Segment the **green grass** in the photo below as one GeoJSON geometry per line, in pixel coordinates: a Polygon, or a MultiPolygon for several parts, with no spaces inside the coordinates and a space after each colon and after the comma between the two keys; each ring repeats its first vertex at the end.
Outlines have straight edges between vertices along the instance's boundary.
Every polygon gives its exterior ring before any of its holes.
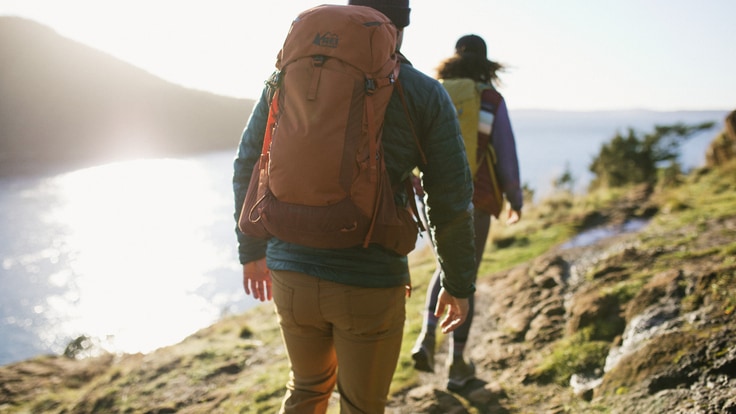
{"type": "Polygon", "coordinates": [[[591,341],[587,330],[580,330],[576,334],[564,338],[556,343],[552,351],[544,360],[537,370],[535,375],[542,383],[551,382],[561,386],[567,386],[573,374],[580,373],[592,374],[598,370],[602,370],[611,345],[608,341],[591,341]]]}

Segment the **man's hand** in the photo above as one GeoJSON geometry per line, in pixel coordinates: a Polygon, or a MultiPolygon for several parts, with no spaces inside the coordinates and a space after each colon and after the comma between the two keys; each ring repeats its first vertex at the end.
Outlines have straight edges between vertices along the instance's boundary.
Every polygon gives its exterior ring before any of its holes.
{"type": "Polygon", "coordinates": [[[243,266],[243,284],[246,294],[251,295],[256,299],[261,301],[261,302],[272,299],[272,293],[271,276],[266,264],[266,259],[262,258],[245,264],[243,266]]]}
{"type": "Polygon", "coordinates": [[[445,313],[445,309],[447,309],[447,314],[441,321],[442,332],[446,334],[453,331],[463,324],[467,317],[469,309],[469,302],[467,298],[456,298],[450,295],[443,287],[440,292],[437,305],[435,311],[435,315],[438,319],[445,313]]]}

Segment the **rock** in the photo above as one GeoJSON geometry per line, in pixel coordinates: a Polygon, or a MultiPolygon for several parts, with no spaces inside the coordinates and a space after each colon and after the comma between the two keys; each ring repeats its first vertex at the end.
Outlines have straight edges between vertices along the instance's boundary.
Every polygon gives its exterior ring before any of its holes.
{"type": "Polygon", "coordinates": [[[716,136],[710,144],[706,151],[706,166],[711,167],[717,167],[723,165],[736,158],[736,109],[726,117],[723,131],[716,136]]]}
{"type": "Polygon", "coordinates": [[[566,325],[566,335],[572,335],[581,330],[586,328],[590,328],[591,340],[611,340],[622,333],[626,324],[624,319],[621,314],[620,303],[616,296],[604,293],[594,285],[592,289],[581,292],[576,295],[572,301],[566,325]]]}

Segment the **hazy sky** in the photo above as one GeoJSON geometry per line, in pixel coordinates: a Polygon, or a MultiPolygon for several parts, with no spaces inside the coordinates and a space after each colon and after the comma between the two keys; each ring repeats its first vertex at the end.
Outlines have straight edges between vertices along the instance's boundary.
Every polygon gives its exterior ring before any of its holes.
{"type": "MultiPolygon", "coordinates": [[[[451,54],[458,36],[473,32],[487,39],[490,58],[507,65],[507,71],[501,74],[501,90],[511,108],[533,108],[575,110],[626,109],[638,108],[660,110],[701,109],[729,110],[736,108],[736,22],[736,0],[628,0],[606,1],[574,0],[412,0],[412,23],[406,30],[403,51],[416,67],[431,75],[439,62],[451,54]]],[[[50,26],[62,35],[111,54],[163,78],[182,85],[237,97],[258,97],[265,78],[272,72],[275,58],[294,15],[321,2],[301,0],[221,0],[199,1],[175,0],[0,0],[0,14],[25,17],[50,26]]]]}

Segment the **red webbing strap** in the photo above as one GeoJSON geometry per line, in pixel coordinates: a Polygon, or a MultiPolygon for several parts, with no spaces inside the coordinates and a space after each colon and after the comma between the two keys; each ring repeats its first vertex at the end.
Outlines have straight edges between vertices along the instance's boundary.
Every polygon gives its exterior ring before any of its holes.
{"type": "Polygon", "coordinates": [[[279,108],[278,104],[279,102],[279,91],[278,88],[275,92],[270,105],[266,126],[260,160],[260,168],[262,169],[266,168],[269,158],[270,147],[271,145],[273,133],[276,127],[279,108]]]}
{"type": "Polygon", "coordinates": [[[251,177],[250,185],[255,185],[257,182],[257,195],[258,199],[254,202],[248,213],[248,220],[253,223],[258,222],[261,218],[260,213],[256,214],[258,206],[265,197],[265,187],[263,179],[269,160],[269,153],[272,140],[272,136],[276,126],[278,114],[278,98],[279,92],[277,88],[270,102],[270,105],[263,142],[261,154],[258,161],[258,168],[254,165],[252,174],[259,174],[258,181],[254,181],[253,177],[251,177]]]}

